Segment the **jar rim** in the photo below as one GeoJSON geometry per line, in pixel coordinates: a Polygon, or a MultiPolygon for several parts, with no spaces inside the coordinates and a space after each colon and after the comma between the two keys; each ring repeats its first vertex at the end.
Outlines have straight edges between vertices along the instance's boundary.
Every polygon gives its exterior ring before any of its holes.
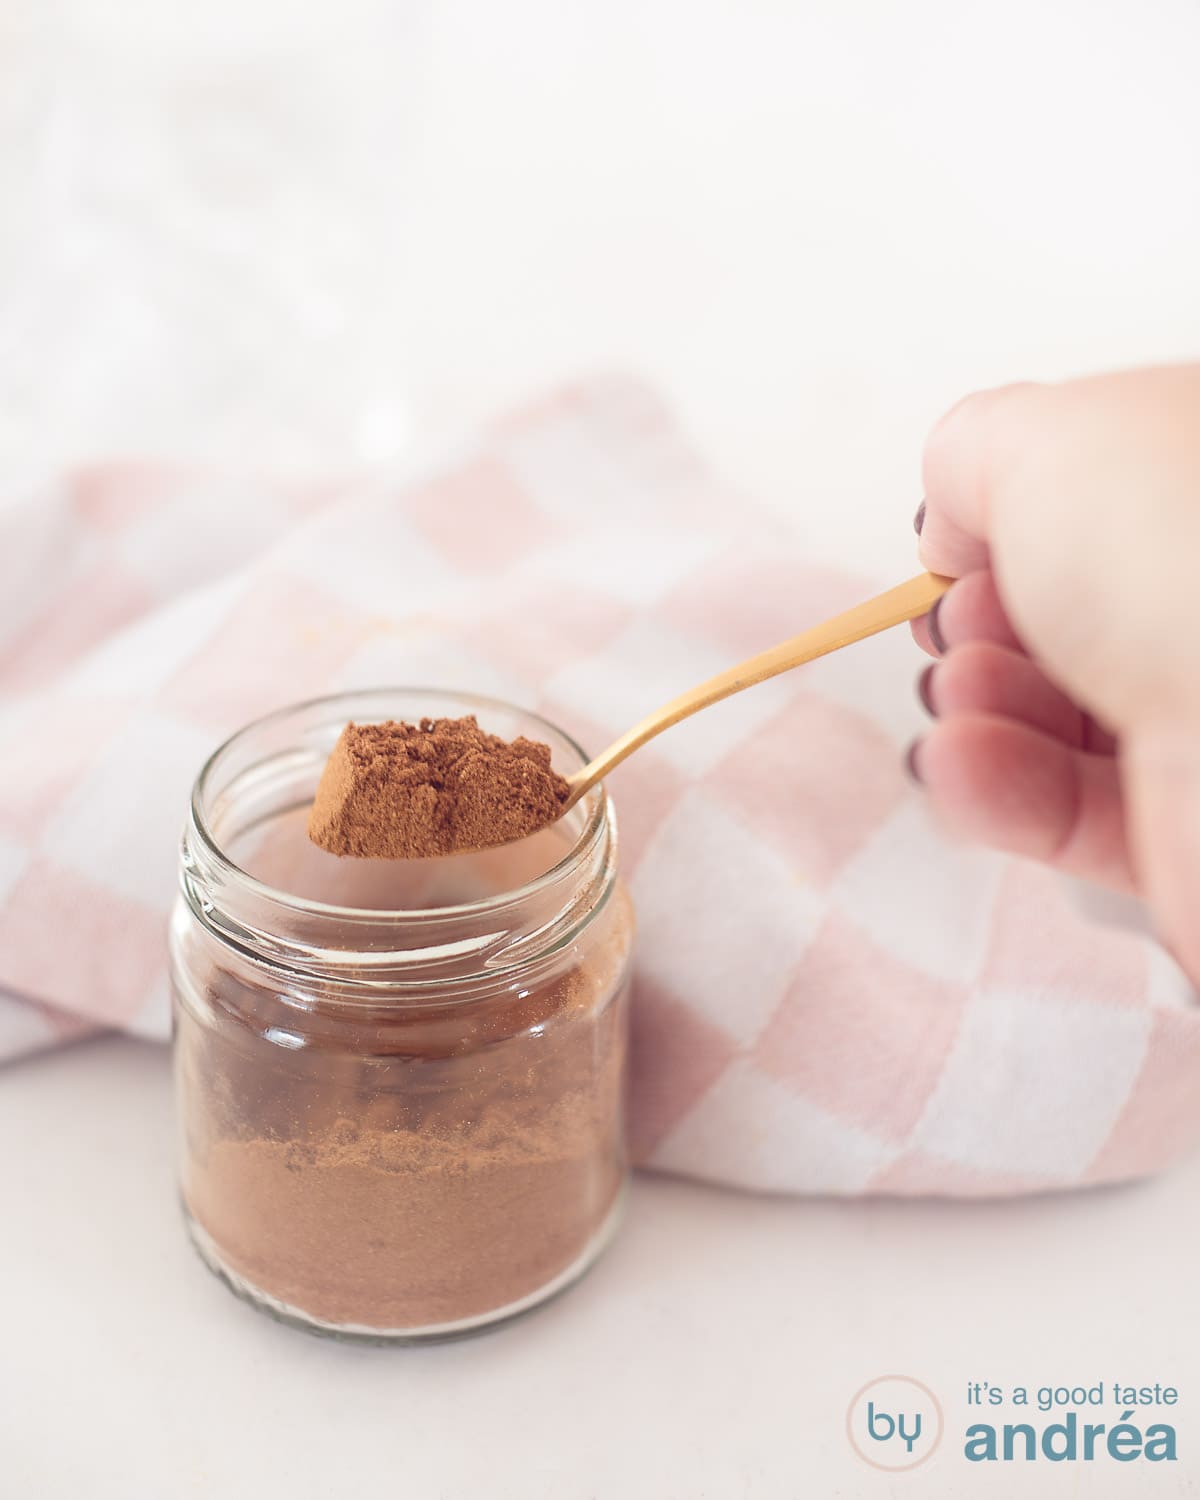
{"type": "MultiPolygon", "coordinates": [[[[245,723],[222,741],[204,762],[193,784],[190,802],[191,826],[208,860],[221,876],[234,880],[249,894],[298,915],[356,923],[433,922],[487,915],[529,900],[562,881],[582,863],[604,833],[608,820],[608,800],[602,783],[585,796],[592,804],[586,822],[563,856],[547,870],[520,885],[479,900],[438,907],[380,908],[345,906],[298,896],[253,876],[227,854],[212,831],[205,808],[212,778],[224,759],[255,733],[300,714],[393,696],[409,696],[445,700],[469,711],[476,708],[516,712],[548,730],[552,738],[566,743],[578,755],[581,768],[589,760],[587,753],[570,734],[541,714],[492,695],[454,689],[407,685],[378,687],[326,694],[288,704],[245,723]]],[[[379,722],[366,716],[358,722],[379,722]]]]}

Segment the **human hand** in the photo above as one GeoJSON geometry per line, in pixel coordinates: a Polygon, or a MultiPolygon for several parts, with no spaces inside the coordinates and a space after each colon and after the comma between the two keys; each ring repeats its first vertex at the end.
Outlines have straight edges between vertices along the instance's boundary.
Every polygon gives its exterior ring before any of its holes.
{"type": "Polygon", "coordinates": [[[1161,935],[1193,978],[1200,981],[1200,364],[1132,372],[1050,386],[1019,385],[970,397],[945,416],[927,441],[919,550],[925,567],[960,579],[913,632],[937,661],[921,680],[921,694],[936,723],[911,752],[912,769],[941,816],[964,835],[1144,897],[1161,935]]]}

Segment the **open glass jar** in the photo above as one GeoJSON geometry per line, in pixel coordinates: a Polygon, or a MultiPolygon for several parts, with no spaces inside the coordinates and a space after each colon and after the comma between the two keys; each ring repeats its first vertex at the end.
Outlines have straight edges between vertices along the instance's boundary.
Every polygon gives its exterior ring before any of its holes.
{"type": "Polygon", "coordinates": [[[216,752],[198,776],[182,846],[181,889],[170,934],[182,1188],[187,1223],[204,1259],[239,1293],[282,1318],[337,1334],[408,1340],[456,1335],[512,1316],[537,1304],[581,1275],[607,1242],[619,1211],[627,1170],[622,1133],[632,912],[616,873],[616,826],[604,791],[593,792],[554,827],[506,848],[425,861],[338,860],[306,839],[306,814],[325,761],[344,723],[475,714],[490,732],[550,743],[556,768],[568,775],[587,760],[580,747],[546,721],[495,700],[401,689],[343,695],[282,711],[244,728],[216,752]]]}

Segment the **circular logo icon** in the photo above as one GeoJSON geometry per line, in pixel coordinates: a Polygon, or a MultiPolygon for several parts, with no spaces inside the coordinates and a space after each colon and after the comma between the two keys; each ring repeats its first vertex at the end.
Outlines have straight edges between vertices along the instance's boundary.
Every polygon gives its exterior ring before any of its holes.
{"type": "Polygon", "coordinates": [[[887,1375],[868,1382],[853,1397],[847,1410],[846,1431],[851,1446],[862,1460],[876,1469],[895,1472],[915,1468],[932,1456],[943,1436],[944,1420],[941,1405],[931,1389],[920,1381],[901,1375],[887,1375]]]}

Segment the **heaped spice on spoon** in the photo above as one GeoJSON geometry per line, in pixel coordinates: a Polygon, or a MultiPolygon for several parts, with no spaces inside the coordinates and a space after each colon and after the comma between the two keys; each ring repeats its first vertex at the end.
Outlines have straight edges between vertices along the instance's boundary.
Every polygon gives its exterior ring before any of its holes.
{"type": "Polygon", "coordinates": [[[386,859],[418,859],[486,848],[526,837],[557,820],[570,793],[566,780],[552,769],[550,747],[522,737],[510,742],[481,729],[473,715],[461,718],[423,719],[416,725],[396,721],[346,726],[336,744],[318,785],[307,828],[312,842],[334,855],[386,859]]]}

